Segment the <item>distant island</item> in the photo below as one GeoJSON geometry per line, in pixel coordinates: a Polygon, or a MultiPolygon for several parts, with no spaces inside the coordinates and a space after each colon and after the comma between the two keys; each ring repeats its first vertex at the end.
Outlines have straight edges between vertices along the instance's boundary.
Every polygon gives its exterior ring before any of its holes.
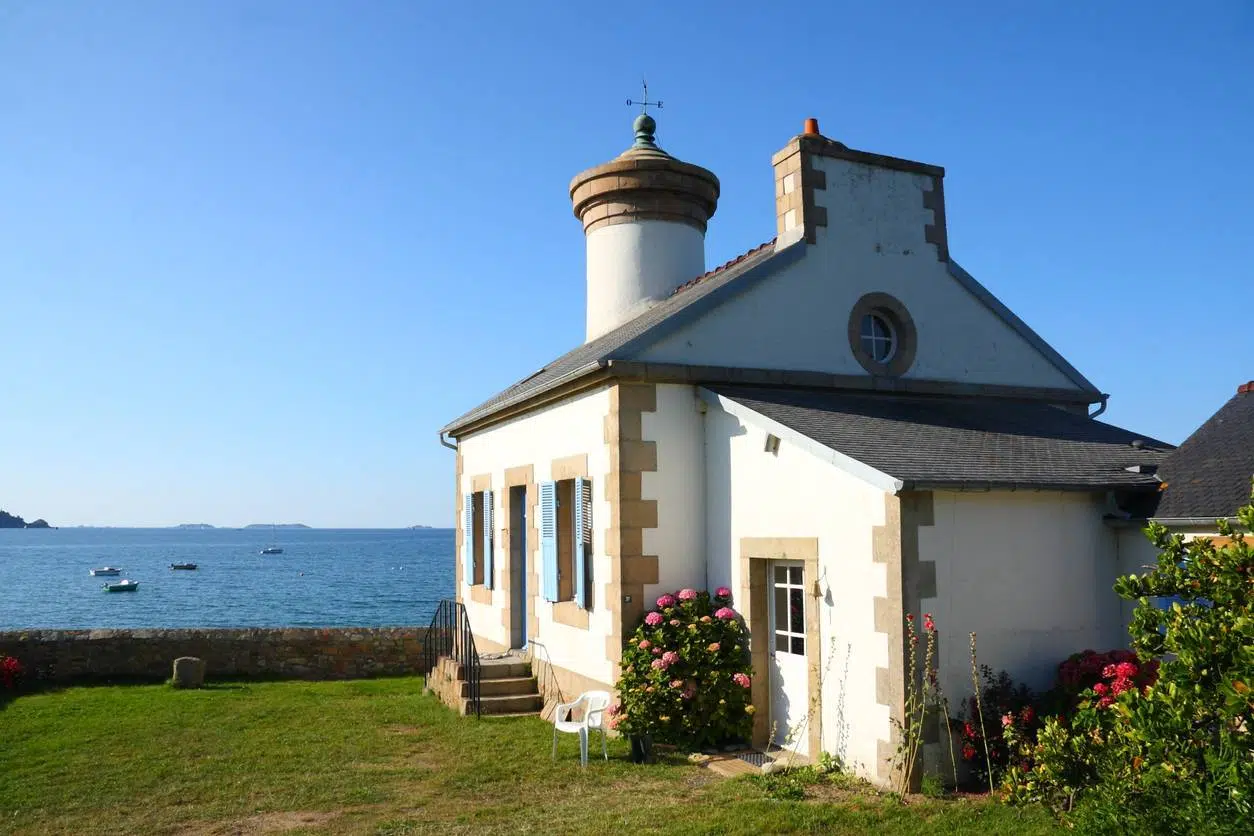
{"type": "Polygon", "coordinates": [[[20,516],[12,515],[0,509],[0,528],[35,528],[44,529],[51,528],[50,524],[45,520],[41,518],[28,523],[20,516]]]}
{"type": "Polygon", "coordinates": [[[250,524],[243,527],[245,529],[267,529],[271,528],[282,529],[309,529],[310,526],[299,523],[288,523],[284,524],[250,524]]]}
{"type": "Polygon", "coordinates": [[[426,529],[433,529],[433,526],[423,525],[414,525],[407,527],[411,530],[426,529]]]}
{"type": "Polygon", "coordinates": [[[198,523],[191,524],[179,524],[173,528],[188,530],[198,530],[213,529],[216,527],[210,524],[198,523]]]}

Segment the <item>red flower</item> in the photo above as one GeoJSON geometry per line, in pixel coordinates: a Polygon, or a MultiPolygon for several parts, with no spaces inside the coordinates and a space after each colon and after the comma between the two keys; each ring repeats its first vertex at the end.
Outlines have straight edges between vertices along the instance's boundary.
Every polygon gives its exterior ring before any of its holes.
{"type": "Polygon", "coordinates": [[[1132,662],[1125,661],[1116,664],[1116,672],[1119,677],[1128,678],[1132,678],[1136,676],[1138,672],[1138,667],[1132,662]]]}
{"type": "Polygon", "coordinates": [[[1106,695],[1109,689],[1107,685],[1099,682],[1093,686],[1094,692],[1101,696],[1106,695]]]}
{"type": "Polygon", "coordinates": [[[929,613],[924,615],[924,629],[928,631],[933,631],[935,628],[935,626],[932,615],[929,613]]]}
{"type": "Polygon", "coordinates": [[[964,744],[962,751],[963,760],[971,760],[975,758],[977,751],[971,744],[964,744]]]}
{"type": "Polygon", "coordinates": [[[1036,718],[1035,712],[1032,706],[1029,705],[1024,708],[1021,713],[1021,719],[1025,725],[1031,725],[1036,718]]]}

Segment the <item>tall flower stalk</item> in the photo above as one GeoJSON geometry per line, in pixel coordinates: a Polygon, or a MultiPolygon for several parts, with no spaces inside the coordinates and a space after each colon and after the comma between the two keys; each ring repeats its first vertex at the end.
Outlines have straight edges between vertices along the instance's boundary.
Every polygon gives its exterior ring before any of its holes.
{"type": "Polygon", "coordinates": [[[931,614],[924,614],[923,630],[925,645],[922,669],[918,667],[918,647],[919,634],[915,626],[913,614],[906,614],[907,660],[903,720],[897,723],[901,737],[896,754],[896,771],[899,777],[899,792],[903,795],[910,790],[923,739],[924,722],[929,704],[935,703],[938,690],[936,686],[937,677],[935,669],[936,641],[936,630],[931,614]]]}
{"type": "Polygon", "coordinates": [[[976,632],[970,632],[970,648],[971,672],[975,699],[980,725],[980,731],[985,753],[990,795],[994,793],[993,772],[987,732],[985,727],[984,716],[978,672],[976,632]]]}

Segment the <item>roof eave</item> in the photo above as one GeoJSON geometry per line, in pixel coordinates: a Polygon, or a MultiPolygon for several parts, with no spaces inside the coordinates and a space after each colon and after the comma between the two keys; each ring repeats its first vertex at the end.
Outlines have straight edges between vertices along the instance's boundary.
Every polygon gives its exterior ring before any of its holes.
{"type": "Polygon", "coordinates": [[[608,361],[603,358],[583,365],[553,380],[534,390],[530,390],[505,400],[486,410],[472,410],[442,428],[439,432],[459,438],[466,429],[483,422],[492,420],[501,413],[521,404],[540,399],[545,395],[607,367],[608,361]]]}
{"type": "Polygon", "coordinates": [[[915,480],[905,479],[903,483],[902,491],[931,491],[986,492],[1000,491],[1013,492],[1082,492],[1095,493],[1113,490],[1140,492],[1151,492],[1157,490],[1156,484],[1053,482],[996,481],[980,480],[915,480]]]}

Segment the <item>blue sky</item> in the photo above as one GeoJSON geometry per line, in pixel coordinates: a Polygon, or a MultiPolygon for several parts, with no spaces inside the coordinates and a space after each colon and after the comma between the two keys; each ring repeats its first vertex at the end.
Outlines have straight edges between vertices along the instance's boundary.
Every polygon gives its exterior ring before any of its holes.
{"type": "Polygon", "coordinates": [[[0,508],[62,524],[236,524],[275,520],[330,526],[451,525],[453,453],[436,443],[438,426],[583,340],[583,238],[565,191],[571,175],[626,148],[641,74],[664,101],[657,138],[670,152],[714,170],[724,191],[706,243],[711,266],[774,235],[771,156],[814,115],[825,134],[854,147],[944,165],[951,249],[956,258],[1111,397],[1106,420],[1177,443],[1254,375],[1251,245],[1254,240],[1254,7],[1247,2],[1065,4],[1029,1],[996,15],[990,3],[819,3],[785,12],[775,3],[506,4],[157,2],[61,3],[12,0],[0,6],[0,427],[0,508]]]}

